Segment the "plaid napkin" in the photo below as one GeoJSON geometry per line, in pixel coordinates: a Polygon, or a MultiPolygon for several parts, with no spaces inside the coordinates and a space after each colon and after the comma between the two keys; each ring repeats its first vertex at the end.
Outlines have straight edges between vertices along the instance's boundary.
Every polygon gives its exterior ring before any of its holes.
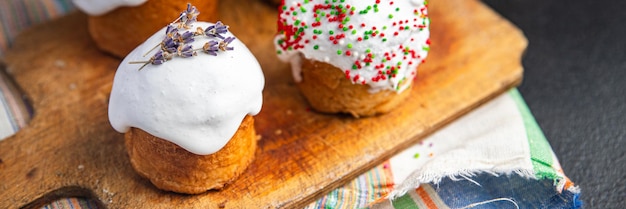
{"type": "Polygon", "coordinates": [[[564,174],[557,159],[518,91],[513,89],[482,106],[445,127],[419,143],[398,154],[387,161],[310,205],[306,208],[506,208],[580,208],[582,204],[579,198],[580,191],[564,174]]]}

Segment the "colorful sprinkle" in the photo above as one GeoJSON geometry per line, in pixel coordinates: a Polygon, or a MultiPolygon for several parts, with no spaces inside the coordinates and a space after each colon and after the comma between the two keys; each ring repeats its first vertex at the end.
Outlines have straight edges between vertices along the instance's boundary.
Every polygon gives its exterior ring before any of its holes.
{"type": "Polygon", "coordinates": [[[393,90],[402,90],[407,88],[416,74],[415,70],[419,64],[423,62],[430,48],[430,41],[428,41],[428,27],[430,23],[427,12],[427,2],[419,0],[383,3],[379,0],[283,0],[284,4],[279,9],[279,13],[277,43],[277,53],[284,61],[295,54],[304,53],[310,58],[320,60],[330,60],[331,64],[346,63],[337,66],[345,72],[347,78],[355,83],[371,85],[393,90]],[[345,63],[339,59],[348,59],[345,63]]]}

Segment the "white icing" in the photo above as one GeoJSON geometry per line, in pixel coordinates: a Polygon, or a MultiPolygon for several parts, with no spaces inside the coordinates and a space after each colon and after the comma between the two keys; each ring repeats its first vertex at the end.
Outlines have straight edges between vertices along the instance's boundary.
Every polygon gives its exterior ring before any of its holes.
{"type": "Polygon", "coordinates": [[[426,58],[429,47],[429,27],[430,22],[427,16],[427,6],[423,0],[399,1],[381,1],[377,5],[375,0],[360,0],[332,1],[313,0],[309,1],[301,0],[285,0],[279,15],[279,33],[274,39],[279,58],[283,61],[291,63],[295,81],[299,81],[300,55],[305,58],[329,63],[349,74],[350,79],[355,83],[364,84],[369,84],[372,92],[387,89],[401,92],[409,86],[416,74],[417,66],[426,58]],[[341,5],[345,10],[346,17],[350,19],[342,23],[333,19],[339,17],[334,9],[319,9],[316,17],[315,5],[327,5],[326,1],[335,6],[341,5]],[[376,65],[388,65],[398,66],[396,77],[388,76],[384,79],[375,79],[381,77],[376,65]],[[415,57],[405,58],[404,50],[400,46],[414,51],[415,57]],[[364,60],[369,51],[374,57],[370,65],[366,66],[364,60]],[[371,27],[376,27],[377,34],[364,39],[368,31],[374,31],[371,27]],[[345,35],[334,44],[330,38],[341,34],[345,35]],[[383,63],[385,53],[396,55],[383,63]],[[353,69],[357,60],[360,64],[362,69],[353,69]],[[288,33],[289,27],[295,31],[300,30],[300,32],[288,33]],[[358,13],[371,7],[366,14],[358,13]],[[287,42],[292,42],[291,48],[287,48],[287,42]],[[399,30],[400,25],[410,27],[399,30]],[[295,41],[296,35],[302,38],[295,41]],[[281,24],[288,27],[281,29],[281,24]],[[314,24],[319,21],[319,26],[314,24]],[[354,14],[348,14],[352,10],[354,14]],[[397,23],[402,20],[402,24],[397,23]]]}
{"type": "MultiPolygon", "coordinates": [[[[165,27],[135,49],[124,59],[118,68],[114,80],[109,105],[109,120],[114,129],[120,132],[127,132],[130,127],[136,127],[160,138],[170,141],[195,154],[203,155],[215,153],[227,143],[237,130],[246,115],[255,115],[260,111],[262,103],[262,90],[264,86],[264,77],[259,63],[243,43],[237,39],[228,45],[234,47],[233,51],[218,52],[218,57],[199,52],[198,56],[187,58],[176,57],[160,65],[147,65],[139,71],[141,64],[129,64],[130,61],[146,61],[156,50],[146,57],[142,56],[165,38],[165,27]]],[[[199,48],[210,39],[197,36],[193,44],[194,48],[199,48]]],[[[205,28],[212,24],[196,21],[194,28],[199,26],[205,28]]],[[[224,37],[233,36],[229,31],[224,37]]]]}
{"type": "Polygon", "coordinates": [[[142,4],[148,0],[73,0],[74,5],[82,11],[90,15],[95,16],[101,15],[111,11],[119,7],[128,6],[137,6],[142,4]]]}

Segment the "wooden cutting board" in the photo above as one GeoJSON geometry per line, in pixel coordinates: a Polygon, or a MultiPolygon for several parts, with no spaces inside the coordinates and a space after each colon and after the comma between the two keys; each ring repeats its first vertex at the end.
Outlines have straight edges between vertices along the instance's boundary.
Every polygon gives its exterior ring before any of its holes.
{"type": "Polygon", "coordinates": [[[418,80],[411,90],[413,95],[398,109],[383,116],[358,119],[343,115],[329,115],[313,112],[295,87],[287,65],[277,60],[272,42],[276,26],[276,10],[256,0],[221,1],[221,18],[258,58],[266,76],[263,111],[256,117],[256,128],[261,137],[255,160],[242,176],[222,190],[198,195],[183,195],[160,191],[133,171],[123,145],[123,135],[114,131],[108,123],[107,104],[114,73],[120,61],[97,50],[86,32],[86,15],[76,13],[33,28],[20,35],[6,58],[8,70],[32,102],[35,114],[28,127],[0,143],[0,208],[34,207],[58,197],[81,196],[99,199],[107,208],[219,208],[258,208],[301,207],[352,179],[474,108],[521,82],[522,75],[521,56],[527,43],[521,32],[477,0],[435,0],[430,2],[430,14],[432,22],[432,48],[426,64],[420,67],[418,80]]]}

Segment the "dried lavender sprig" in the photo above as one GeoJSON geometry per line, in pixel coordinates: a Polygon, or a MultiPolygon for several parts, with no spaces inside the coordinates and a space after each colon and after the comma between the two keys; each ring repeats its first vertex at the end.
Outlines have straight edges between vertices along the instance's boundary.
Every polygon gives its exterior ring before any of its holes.
{"type": "Polygon", "coordinates": [[[234,50],[234,48],[227,45],[229,45],[234,39],[235,41],[235,37],[228,37],[224,39],[225,40],[217,41],[212,40],[210,41],[205,43],[202,48],[197,49],[195,50],[200,50],[210,55],[217,56],[217,52],[222,51],[227,51],[234,50]]]}
{"type": "Polygon", "coordinates": [[[167,61],[172,59],[173,57],[173,55],[171,53],[162,51],[158,51],[155,55],[150,58],[150,60],[146,61],[132,61],[128,63],[131,64],[144,64],[138,69],[139,71],[149,64],[158,65],[162,64],[167,61]]]}
{"type": "Polygon", "coordinates": [[[143,55],[144,57],[159,46],[159,45],[163,48],[167,48],[166,46],[172,44],[167,42],[171,40],[167,38],[169,38],[180,43],[184,43],[185,44],[193,42],[195,36],[199,36],[204,35],[215,38],[226,39],[221,34],[227,33],[229,26],[223,24],[220,20],[213,25],[208,27],[205,31],[200,27],[197,28],[195,32],[186,31],[181,35],[179,32],[178,28],[171,26],[173,25],[168,25],[166,31],[166,37],[160,44],[154,47],[147,52],[143,55]]]}
{"type": "Polygon", "coordinates": [[[177,55],[184,58],[193,57],[191,56],[196,56],[197,54],[196,52],[191,45],[184,45],[186,46],[181,46],[178,51],[177,55]]]}
{"type": "Polygon", "coordinates": [[[191,24],[197,21],[197,17],[200,13],[195,6],[194,6],[189,3],[187,5],[187,9],[181,12],[178,18],[169,24],[171,25],[175,25],[173,24],[179,23],[178,26],[180,28],[184,28],[188,29],[192,26],[191,24]]]}
{"type": "Polygon", "coordinates": [[[233,50],[234,48],[228,45],[236,38],[232,37],[225,37],[221,35],[228,32],[228,26],[219,21],[215,24],[208,27],[204,30],[200,27],[197,28],[195,32],[186,31],[181,35],[178,29],[181,28],[190,29],[192,25],[191,24],[197,21],[197,17],[200,13],[195,7],[188,3],[187,5],[187,9],[180,14],[178,18],[168,25],[166,29],[166,37],[158,44],[142,56],[145,56],[161,45],[161,49],[147,61],[131,61],[130,64],[144,64],[138,69],[140,70],[144,68],[147,64],[160,65],[176,56],[184,58],[192,57],[197,55],[196,51],[200,51],[201,50],[208,54],[216,56],[218,51],[224,51],[233,50]],[[223,39],[218,42],[213,40],[206,42],[203,47],[198,49],[193,49],[190,43],[195,41],[194,37],[203,35],[212,38],[223,39]],[[178,23],[176,28],[174,25],[178,23]]]}
{"type": "Polygon", "coordinates": [[[233,47],[228,46],[231,42],[235,40],[235,37],[228,37],[219,43],[219,44],[218,48],[223,51],[232,50],[235,48],[233,47]]]}
{"type": "Polygon", "coordinates": [[[228,26],[223,24],[221,21],[217,21],[216,24],[211,26],[207,27],[205,31],[204,30],[205,35],[209,36],[210,37],[216,37],[221,39],[225,39],[224,38],[221,34],[228,32],[228,26]]]}
{"type": "Polygon", "coordinates": [[[201,50],[206,53],[210,55],[217,56],[217,52],[219,51],[218,45],[219,47],[219,42],[212,40],[207,42],[206,42],[202,48],[197,50],[201,50]]]}
{"type": "Polygon", "coordinates": [[[186,29],[189,29],[191,26],[191,24],[197,21],[197,18],[200,13],[196,8],[197,7],[193,6],[189,3],[187,5],[187,9],[183,12],[182,12],[180,16],[182,16],[181,21],[181,22],[186,29]]]}

